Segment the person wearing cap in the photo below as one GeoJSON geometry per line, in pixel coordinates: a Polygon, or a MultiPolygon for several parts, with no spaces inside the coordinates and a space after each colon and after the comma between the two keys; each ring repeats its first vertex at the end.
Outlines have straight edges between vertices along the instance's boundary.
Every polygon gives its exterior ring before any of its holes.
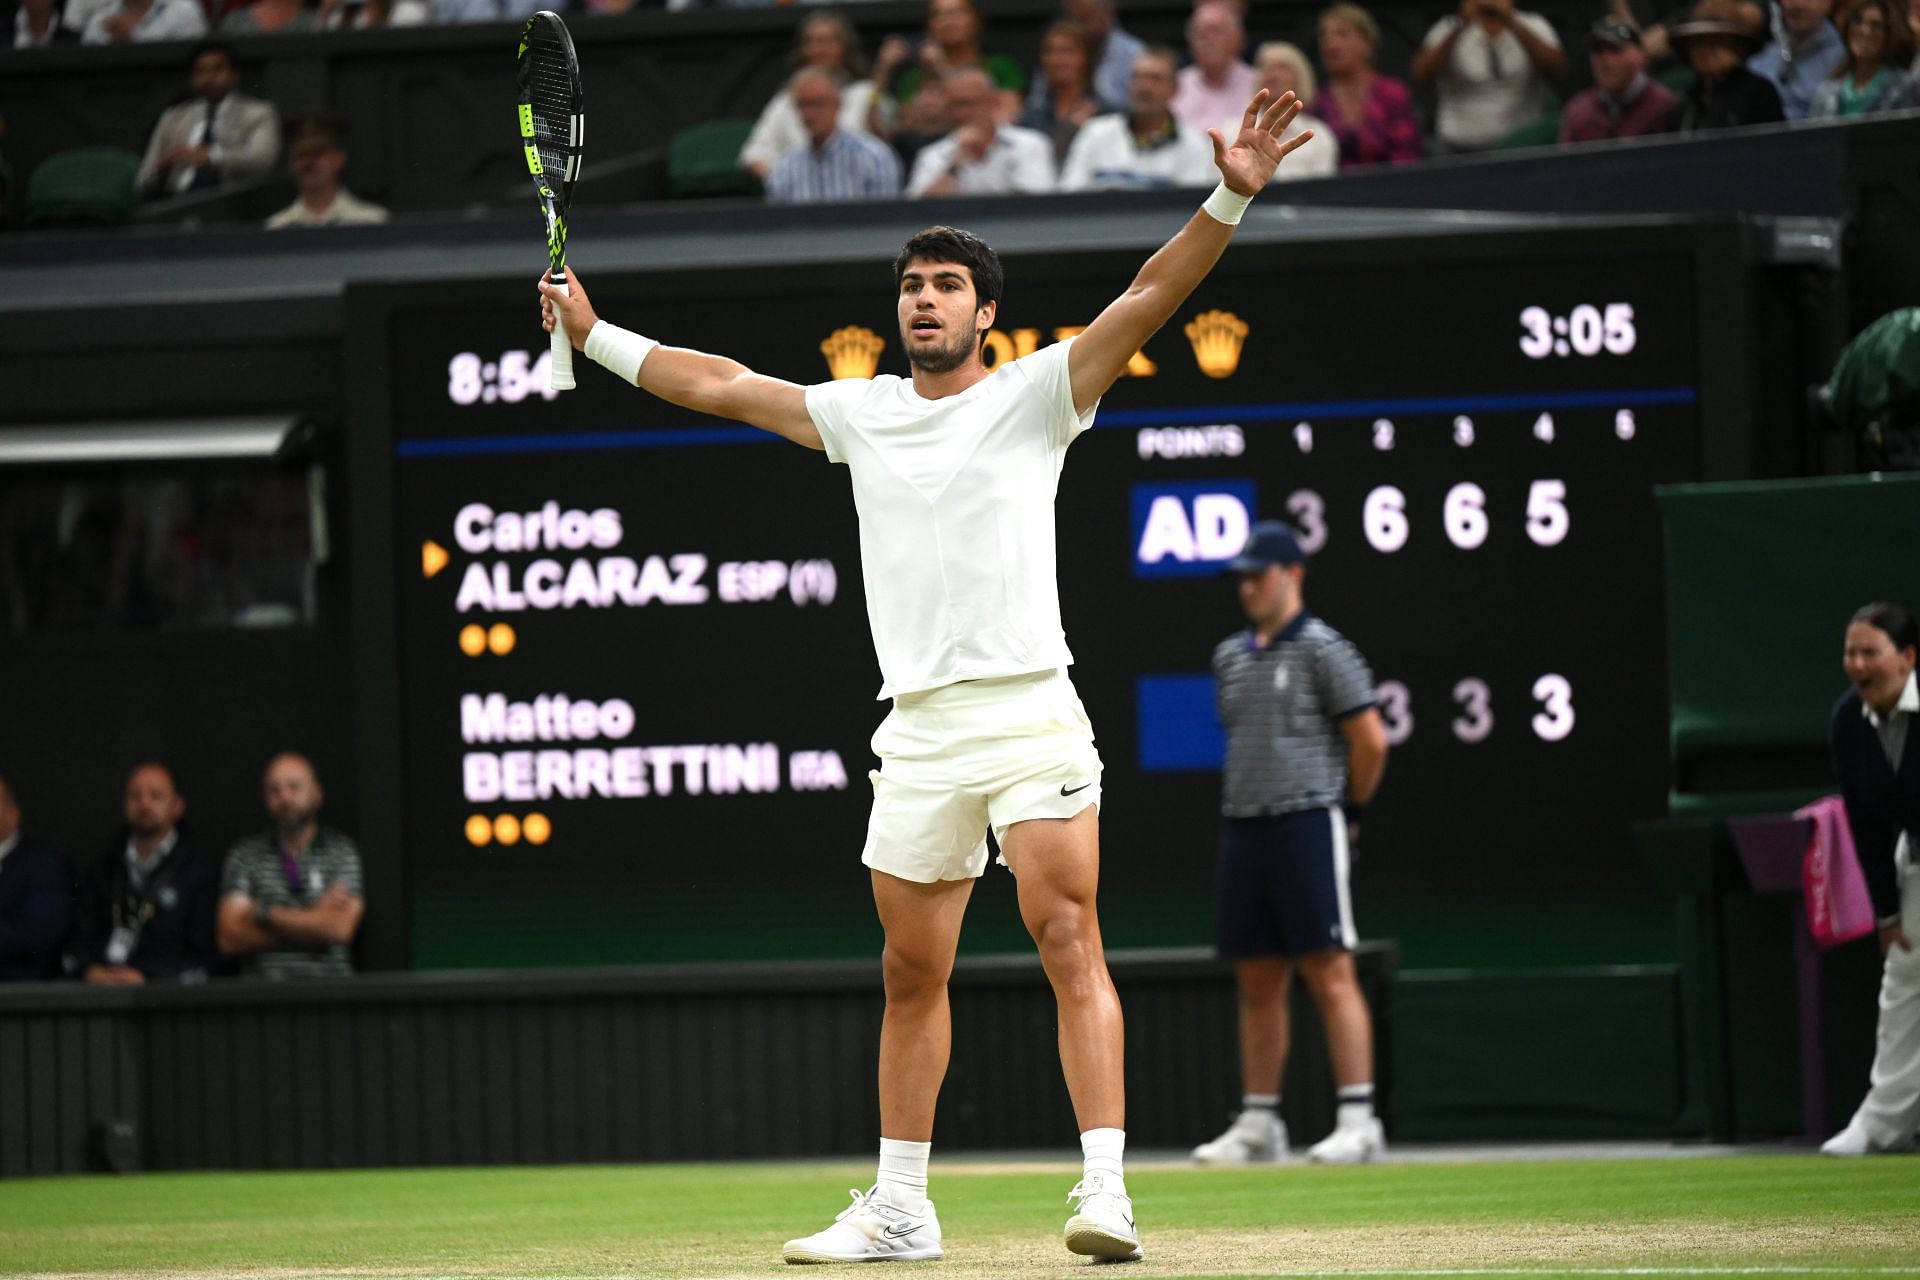
{"type": "Polygon", "coordinates": [[[1307,1153],[1317,1163],[1357,1163],[1384,1155],[1384,1132],[1373,1111],[1372,1027],[1351,954],[1357,941],[1348,883],[1350,852],[1362,809],[1381,783],[1388,746],[1368,664],[1354,645],[1304,607],[1305,556],[1293,530],[1281,521],[1256,523],[1241,555],[1229,564],[1249,626],[1218,644],[1212,656],[1217,712],[1228,737],[1216,875],[1216,936],[1219,953],[1235,962],[1239,995],[1243,1105],[1227,1131],[1191,1152],[1197,1162],[1212,1164],[1275,1162],[1287,1156],[1286,1130],[1278,1111],[1288,1041],[1288,987],[1297,969],[1325,1023],[1339,1095],[1337,1128],[1307,1153]]]}
{"type": "Polygon", "coordinates": [[[1780,0],[1773,21],[1772,41],[1748,59],[1748,69],[1769,80],[1778,91],[1787,120],[1805,119],[1821,86],[1839,72],[1848,55],[1846,44],[1830,19],[1835,0],[1780,0]]]}
{"type": "Polygon", "coordinates": [[[1563,111],[1560,140],[1564,144],[1665,133],[1671,126],[1676,101],[1670,90],[1646,74],[1646,55],[1639,30],[1627,23],[1609,16],[1594,23],[1586,35],[1594,85],[1573,97],[1563,111]]]}
{"type": "Polygon", "coordinates": [[[1686,21],[1673,25],[1667,34],[1672,45],[1693,69],[1699,79],[1676,104],[1673,120],[1674,130],[1683,133],[1784,121],[1781,97],[1773,82],[1749,69],[1746,60],[1764,42],[1749,7],[1734,0],[1700,0],[1686,21]]]}

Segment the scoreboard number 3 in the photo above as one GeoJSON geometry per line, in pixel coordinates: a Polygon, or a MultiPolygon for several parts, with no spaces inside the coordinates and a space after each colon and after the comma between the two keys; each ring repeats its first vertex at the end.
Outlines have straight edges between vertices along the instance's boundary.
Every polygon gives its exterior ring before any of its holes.
{"type": "MultiPolygon", "coordinates": [[[[1576,722],[1571,681],[1562,675],[1549,673],[1539,677],[1531,686],[1531,694],[1538,708],[1529,721],[1534,734],[1543,742],[1558,742],[1570,737],[1576,722]]],[[[1469,677],[1459,680],[1450,691],[1456,712],[1449,725],[1454,737],[1461,743],[1476,744],[1489,739],[1495,726],[1492,689],[1485,679],[1469,677]]],[[[1376,685],[1375,700],[1390,746],[1398,747],[1411,739],[1415,726],[1412,692],[1404,682],[1389,679],[1376,685]]]]}

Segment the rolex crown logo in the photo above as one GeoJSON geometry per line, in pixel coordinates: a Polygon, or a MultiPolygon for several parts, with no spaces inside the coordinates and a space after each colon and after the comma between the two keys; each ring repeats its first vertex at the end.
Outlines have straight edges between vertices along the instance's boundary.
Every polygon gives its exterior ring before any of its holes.
{"type": "Polygon", "coordinates": [[[885,340],[872,330],[863,326],[846,326],[834,331],[820,346],[833,379],[872,378],[876,372],[880,355],[886,345],[885,340]]]}
{"type": "Polygon", "coordinates": [[[1233,313],[1222,310],[1211,310],[1199,314],[1185,326],[1185,333],[1189,340],[1201,371],[1210,378],[1228,378],[1236,372],[1250,327],[1233,313]]]}

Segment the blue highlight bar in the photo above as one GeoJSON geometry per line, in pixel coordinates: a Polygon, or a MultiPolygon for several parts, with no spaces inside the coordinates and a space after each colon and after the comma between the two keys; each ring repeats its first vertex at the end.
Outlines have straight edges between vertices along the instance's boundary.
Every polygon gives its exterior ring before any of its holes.
{"type": "Polygon", "coordinates": [[[1142,773],[1181,772],[1218,772],[1225,766],[1226,734],[1217,719],[1214,702],[1214,680],[1210,673],[1140,676],[1136,683],[1138,766],[1142,773]]]}
{"type": "Polygon", "coordinates": [[[1586,408],[1628,408],[1695,404],[1699,398],[1695,387],[1678,387],[1390,399],[1223,405],[1183,408],[1102,411],[1095,426],[1117,428],[1177,425],[1390,417],[1394,415],[1545,411],[1586,408]]]}
{"type": "MultiPolygon", "coordinates": [[[[1693,386],[1535,393],[1449,396],[1390,399],[1233,404],[1151,409],[1103,410],[1095,421],[1095,428],[1130,428],[1231,422],[1240,424],[1287,421],[1390,417],[1401,415],[1531,412],[1591,408],[1632,408],[1697,404],[1699,395],[1693,386]]],[[[417,458],[766,444],[779,437],[747,426],[461,437],[398,441],[394,446],[395,457],[417,458]]]]}

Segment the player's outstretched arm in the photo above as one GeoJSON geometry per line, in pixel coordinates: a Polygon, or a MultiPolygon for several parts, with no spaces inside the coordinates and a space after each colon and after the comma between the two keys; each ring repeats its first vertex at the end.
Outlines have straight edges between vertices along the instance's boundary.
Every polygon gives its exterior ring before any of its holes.
{"type": "Polygon", "coordinates": [[[825,446],[807,409],[805,387],[757,373],[731,359],[664,345],[606,324],[597,317],[579,275],[569,269],[569,295],[559,294],[544,275],[539,283],[543,328],[551,333],[558,308],[573,346],[640,388],[681,407],[758,427],[810,448],[822,450],[825,446]]]}
{"type": "Polygon", "coordinates": [[[1238,135],[1229,143],[1218,129],[1208,129],[1223,182],[1188,224],[1148,260],[1130,287],[1075,339],[1068,358],[1075,408],[1082,413],[1104,394],[1147,340],[1171,317],[1220,258],[1248,201],[1267,185],[1282,159],[1313,136],[1310,130],[1282,141],[1284,133],[1302,107],[1291,91],[1272,102],[1263,88],[1248,105],[1238,135]]]}

